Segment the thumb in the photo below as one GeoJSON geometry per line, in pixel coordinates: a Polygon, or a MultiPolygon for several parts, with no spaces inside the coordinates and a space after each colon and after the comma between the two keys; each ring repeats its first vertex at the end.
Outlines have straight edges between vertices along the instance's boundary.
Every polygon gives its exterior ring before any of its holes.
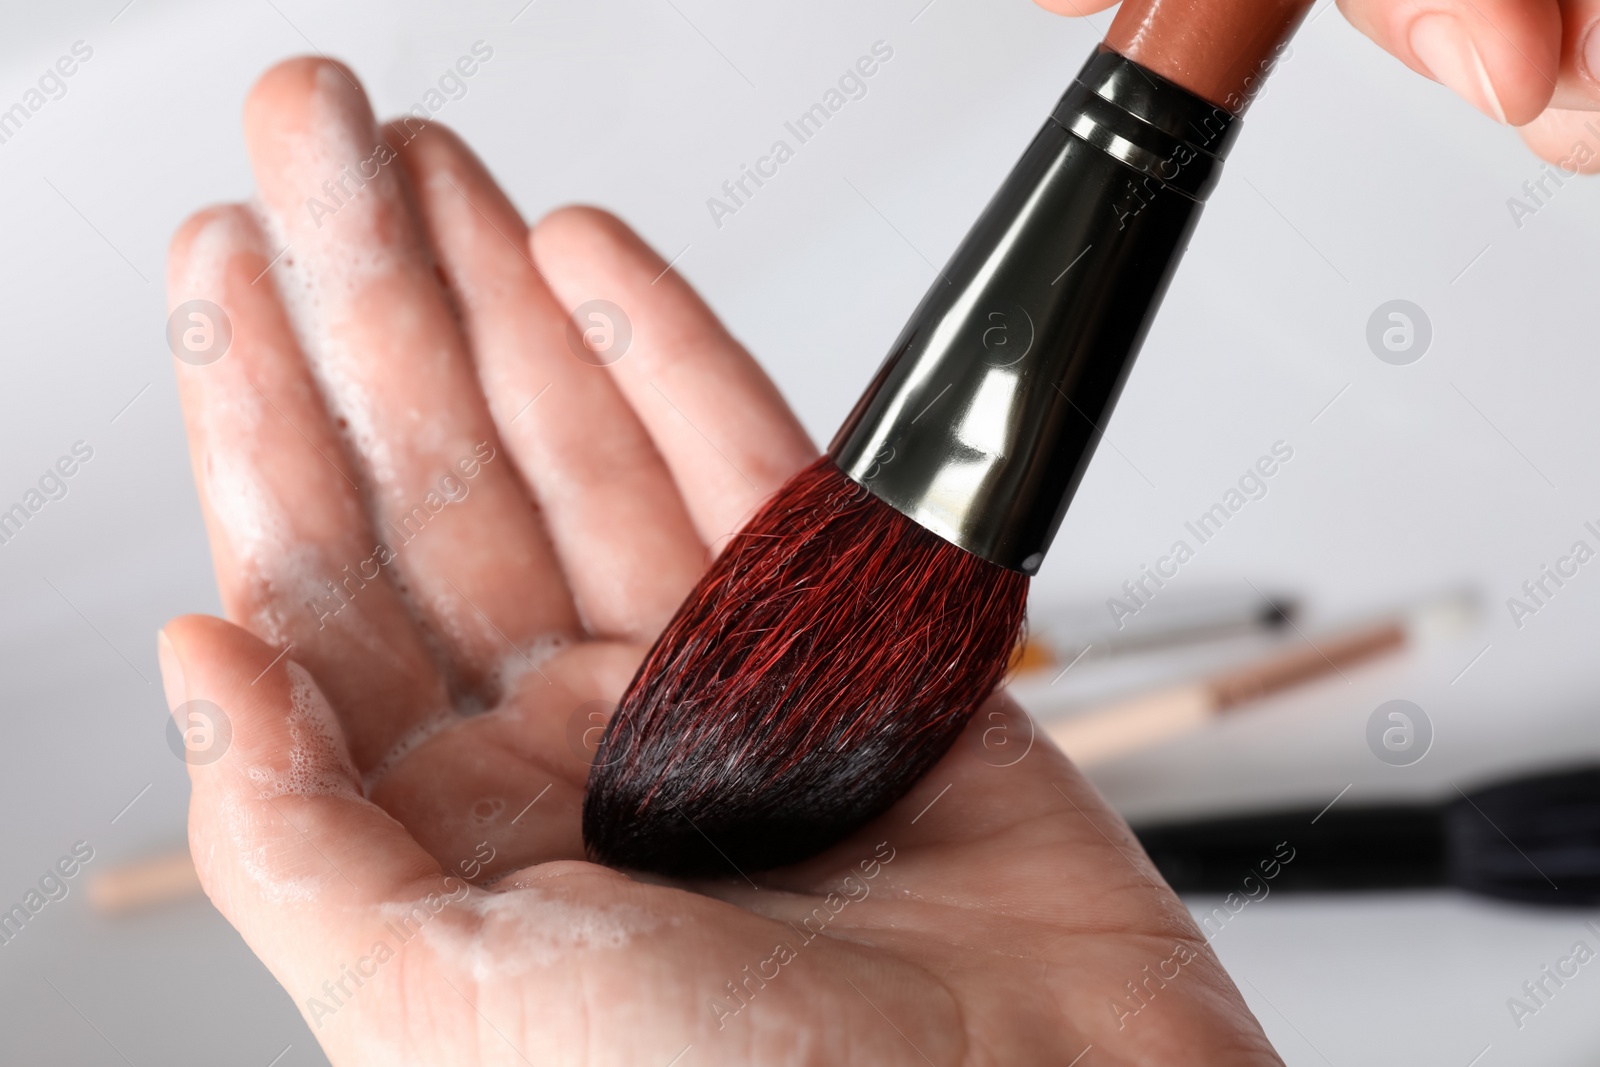
{"type": "Polygon", "coordinates": [[[371,945],[381,903],[430,897],[465,898],[466,884],[445,877],[437,864],[392,817],[364,798],[337,719],[307,670],[236,626],[211,617],[189,616],[174,620],[159,634],[158,652],[167,698],[182,737],[191,781],[190,848],[207,895],[298,1002],[371,945]]]}

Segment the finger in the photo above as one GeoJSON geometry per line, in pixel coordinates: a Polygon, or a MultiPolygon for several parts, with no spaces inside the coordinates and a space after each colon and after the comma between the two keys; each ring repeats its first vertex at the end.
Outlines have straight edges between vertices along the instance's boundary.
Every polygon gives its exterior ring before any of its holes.
{"type": "Polygon", "coordinates": [[[191,783],[190,848],[206,893],[290,991],[315,988],[357,949],[365,953],[371,944],[361,919],[382,904],[465,889],[449,885],[436,863],[383,811],[363,798],[339,728],[322,693],[306,670],[241,629],[217,619],[191,615],[169,623],[158,644],[164,687],[183,731],[204,731],[205,742],[187,750],[191,783]]]}
{"type": "MultiPolygon", "coordinates": [[[[1532,215],[1573,175],[1600,173],[1600,116],[1593,111],[1548,109],[1518,132],[1537,155],[1554,165],[1558,173],[1547,173],[1529,181],[1514,201],[1532,215]]],[[[1513,215],[1522,220],[1517,208],[1513,205],[1513,215]]]]}
{"type": "Polygon", "coordinates": [[[556,212],[537,224],[531,242],[535,261],[567,313],[596,298],[619,306],[631,322],[632,341],[624,356],[610,365],[611,374],[666,460],[704,542],[714,544],[734,531],[754,508],[817,454],[813,445],[764,371],[722,326],[689,285],[620,220],[595,208],[573,207],[556,212]]]}
{"type": "Polygon", "coordinates": [[[664,461],[603,366],[580,358],[569,342],[569,323],[528,256],[526,224],[483,166],[454,134],[436,125],[407,138],[402,126],[388,129],[390,144],[402,144],[401,158],[417,196],[426,229],[462,318],[499,434],[538,503],[587,629],[597,635],[646,638],[659,631],[704,569],[706,554],[664,461]]]}
{"type": "Polygon", "coordinates": [[[232,329],[222,357],[198,364],[209,352],[174,360],[197,485],[210,537],[219,588],[227,614],[279,649],[286,650],[321,679],[347,727],[358,768],[371,769],[409,732],[449,709],[447,693],[409,613],[387,576],[342,448],[270,281],[261,277],[271,256],[256,222],[242,206],[222,206],[195,215],[174,235],[169,258],[169,300],[176,309],[197,298],[221,307],[226,324],[210,322],[204,314],[193,322],[212,331],[232,329]]]}
{"type": "Polygon", "coordinates": [[[1051,12],[1072,17],[1081,17],[1104,10],[1114,5],[1119,0],[1034,0],[1039,6],[1051,12]]]}
{"type": "Polygon", "coordinates": [[[445,657],[455,688],[462,693],[493,697],[503,660],[520,669],[535,642],[574,633],[579,624],[554,555],[527,492],[505,460],[464,342],[437,277],[390,146],[381,143],[366,98],[345,69],[326,60],[300,59],[279,64],[260,79],[246,102],[245,127],[252,163],[266,208],[287,241],[282,282],[300,285],[299,326],[313,366],[364,470],[374,525],[390,540],[410,603],[445,657]]]}
{"type": "Polygon", "coordinates": [[[1391,0],[1339,0],[1339,5],[1353,25],[1414,70],[1447,86],[1494,120],[1519,126],[1533,119],[1549,103],[1556,88],[1562,44],[1562,16],[1556,0],[1418,0],[1399,4],[1391,0]]]}
{"type": "Polygon", "coordinates": [[[1556,90],[1551,101],[1552,108],[1591,110],[1600,109],[1600,0],[1560,0],[1562,27],[1560,66],[1556,90]]]}

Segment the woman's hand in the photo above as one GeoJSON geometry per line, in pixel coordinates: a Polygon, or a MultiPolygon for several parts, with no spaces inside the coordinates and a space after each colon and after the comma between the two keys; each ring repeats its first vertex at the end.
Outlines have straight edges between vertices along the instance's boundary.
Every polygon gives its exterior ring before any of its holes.
{"type": "MultiPolygon", "coordinates": [[[[1600,78],[1600,0],[1339,0],[1338,6],[1354,26],[1417,73],[1441,82],[1496,122],[1514,125],[1537,155],[1570,171],[1600,172],[1600,78]]],[[[1081,16],[1109,8],[1116,0],[1036,0],[1042,6],[1056,13],[1081,16]]]]}
{"type": "Polygon", "coordinates": [[[161,636],[162,675],[180,724],[227,718],[208,757],[192,756],[191,848],[207,893],[291,994],[335,1064],[982,1064],[1273,1064],[1279,1061],[1198,930],[1120,820],[1006,697],[995,697],[947,758],[898,806],[855,838],[798,868],[694,886],[636,878],[585,862],[578,824],[582,792],[598,731],[651,641],[725,537],[815,451],[770,382],[675,272],[617,220],[590,208],[559,211],[530,232],[478,160],[448,131],[411,122],[379,129],[348,70],[306,58],[270,70],[250,94],[245,121],[260,203],[207,209],[184,225],[171,247],[171,304],[208,300],[226,313],[232,337],[221,358],[176,363],[200,493],[228,621],[176,619],[161,636]]]}

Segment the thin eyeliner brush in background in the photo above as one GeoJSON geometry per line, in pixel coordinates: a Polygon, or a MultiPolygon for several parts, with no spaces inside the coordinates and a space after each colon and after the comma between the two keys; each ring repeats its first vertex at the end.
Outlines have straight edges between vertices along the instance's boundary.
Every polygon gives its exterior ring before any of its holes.
{"type": "MultiPolygon", "coordinates": [[[[1262,597],[1252,592],[1248,599],[1238,598],[1216,604],[1185,605],[1187,609],[1144,626],[1119,631],[1102,625],[1073,625],[1067,620],[1054,618],[1050,607],[1029,603],[1028,634],[1013,664],[1014,675],[1019,678],[1038,672],[1058,671],[1081,662],[1087,665],[1110,659],[1144,655],[1280,631],[1294,620],[1300,610],[1298,602],[1290,597],[1262,597]]],[[[1105,613],[1097,608],[1095,613],[1102,621],[1105,613]]]]}

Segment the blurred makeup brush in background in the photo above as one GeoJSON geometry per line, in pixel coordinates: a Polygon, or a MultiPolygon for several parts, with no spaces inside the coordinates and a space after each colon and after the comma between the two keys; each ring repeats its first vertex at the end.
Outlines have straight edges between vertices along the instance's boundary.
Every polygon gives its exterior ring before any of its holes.
{"type": "Polygon", "coordinates": [[[1093,765],[1199,730],[1212,722],[1247,709],[1265,698],[1321,679],[1428,638],[1462,630],[1477,617],[1477,597],[1467,592],[1455,592],[1420,603],[1408,611],[1310,639],[1297,631],[1287,642],[1290,646],[1194,680],[1181,682],[1125,698],[1082,714],[1046,721],[1046,732],[1081,768],[1093,765]]]}
{"type": "Polygon", "coordinates": [[[92,907],[101,914],[119,916],[141,911],[177,900],[200,895],[202,889],[187,846],[121,863],[92,874],[87,886],[88,898],[92,907]]]}
{"type": "Polygon", "coordinates": [[[1067,612],[1030,602],[1027,635],[1011,666],[1016,679],[1043,672],[1061,672],[1080,663],[1087,665],[1117,658],[1138,656],[1217,643],[1231,639],[1278,632],[1289,626],[1301,611],[1297,599],[1285,596],[1264,597],[1250,589],[1245,596],[1221,597],[1215,593],[1157,614],[1151,624],[1118,628],[1106,623],[1104,610],[1095,604],[1092,610],[1093,620],[1062,618],[1067,612]]]}
{"type": "Polygon", "coordinates": [[[892,805],[947,751],[975,709],[1000,682],[1023,625],[1027,584],[1044,557],[1239,127],[1238,120],[1308,8],[1308,0],[1125,0],[1111,28],[924,298],[825,456],[780,489],[718,557],[650,651],[607,728],[587,782],[582,831],[591,858],[611,865],[683,876],[724,876],[796,862],[838,841],[892,805]]]}
{"type": "Polygon", "coordinates": [[[1541,905],[1587,907],[1600,903],[1600,766],[1592,765],[1523,777],[1467,792],[1458,790],[1437,804],[1368,806],[1346,805],[1135,827],[1136,834],[1168,883],[1179,893],[1224,893],[1238,890],[1245,877],[1270,878],[1271,890],[1348,891],[1451,886],[1481,896],[1541,905]],[[1289,863],[1277,851],[1281,843],[1293,850],[1289,863]]]}

